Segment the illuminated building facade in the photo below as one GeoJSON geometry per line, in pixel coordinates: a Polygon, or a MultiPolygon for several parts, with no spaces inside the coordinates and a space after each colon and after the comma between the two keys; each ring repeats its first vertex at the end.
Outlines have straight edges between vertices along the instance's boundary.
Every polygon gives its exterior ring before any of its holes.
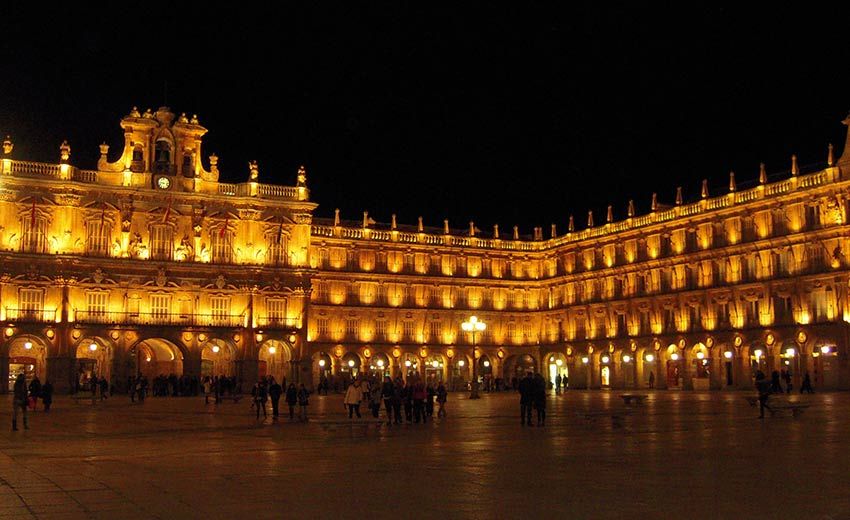
{"type": "Polygon", "coordinates": [[[201,139],[206,130],[196,121],[163,109],[142,114],[135,110],[121,121],[126,141],[120,157],[110,163],[105,144],[95,172],[71,167],[69,146],[63,143],[57,165],[15,160],[11,140],[4,143],[0,180],[0,253],[2,260],[0,378],[24,368],[64,389],[93,373],[120,383],[136,373],[228,374],[249,382],[266,373],[313,385],[322,376],[339,380],[361,373],[409,376],[413,372],[460,388],[469,379],[474,358],[479,376],[508,383],[528,370],[567,376],[571,388],[646,388],[651,376],[656,388],[713,389],[751,388],[755,371],[790,370],[796,389],[806,371],[817,388],[850,388],[848,363],[848,182],[850,153],[834,162],[831,146],[826,164],[801,172],[795,160],[783,179],[770,182],[763,167],[756,186],[739,190],[732,174],[727,192],[711,196],[704,182],[699,202],[685,203],[680,190],[672,207],[653,202],[651,213],[637,216],[630,202],[625,220],[615,221],[612,207],[603,221],[577,232],[571,220],[565,235],[537,228],[529,239],[513,232],[483,234],[471,222],[468,229],[435,228],[374,223],[365,212],[361,222],[314,218],[303,168],[294,187],[260,184],[257,163],[249,164],[246,183],[218,183],[217,157],[211,155],[208,172],[201,163],[201,139]],[[473,338],[460,324],[474,314],[487,326],[473,338]]]}

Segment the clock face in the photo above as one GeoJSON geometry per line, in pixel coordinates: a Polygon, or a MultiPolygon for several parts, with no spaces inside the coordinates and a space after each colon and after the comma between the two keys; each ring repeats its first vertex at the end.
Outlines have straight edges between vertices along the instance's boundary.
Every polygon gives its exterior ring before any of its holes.
{"type": "Polygon", "coordinates": [[[158,188],[163,189],[167,189],[170,187],[171,183],[170,179],[166,177],[159,177],[157,180],[157,184],[158,188]]]}

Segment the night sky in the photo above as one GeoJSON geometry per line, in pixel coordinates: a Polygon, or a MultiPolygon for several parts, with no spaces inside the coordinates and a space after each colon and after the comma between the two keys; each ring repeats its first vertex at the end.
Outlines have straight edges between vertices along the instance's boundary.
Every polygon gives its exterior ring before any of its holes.
{"type": "Polygon", "coordinates": [[[0,133],[13,135],[16,158],[56,163],[60,141],[70,140],[73,165],[94,168],[100,141],[109,142],[113,161],[123,140],[117,121],[135,105],[142,110],[168,104],[177,113],[197,114],[208,132],[203,156],[216,152],[225,182],[244,182],[249,159],[259,160],[261,181],[293,185],[298,164],[306,165],[317,216],[330,217],[337,206],[345,219],[360,220],[364,210],[381,223],[397,212],[399,223],[414,224],[418,215],[437,228],[448,217],[453,228],[467,229],[470,219],[487,234],[497,222],[505,233],[516,223],[524,234],[556,222],[562,234],[571,213],[583,229],[589,208],[602,223],[607,204],[614,204],[616,218],[624,218],[627,201],[634,198],[639,213],[647,212],[652,192],[657,191],[661,202],[673,203],[676,185],[683,185],[686,200],[698,199],[701,180],[707,177],[715,195],[727,189],[729,170],[735,171],[741,187],[757,179],[759,161],[776,177],[787,176],[793,152],[803,168],[825,166],[827,143],[834,143],[839,156],[847,133],[841,122],[850,110],[850,41],[847,37],[847,13],[819,7],[804,12],[770,3],[769,8],[668,5],[649,9],[642,5],[618,8],[562,3],[554,7],[484,5],[389,2],[292,6],[237,13],[240,3],[212,9],[209,2],[174,12],[164,5],[128,2],[86,13],[73,1],[62,7],[45,6],[36,13],[5,5],[0,22],[0,133]]]}

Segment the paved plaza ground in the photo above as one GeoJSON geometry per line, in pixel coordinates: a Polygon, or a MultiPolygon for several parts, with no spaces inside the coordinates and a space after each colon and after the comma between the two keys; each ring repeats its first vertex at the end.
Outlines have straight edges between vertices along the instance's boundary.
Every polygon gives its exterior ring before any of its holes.
{"type": "Polygon", "coordinates": [[[427,423],[389,427],[365,420],[348,422],[340,396],[312,397],[310,423],[255,421],[247,401],[206,406],[201,398],[149,398],[144,405],[131,405],[125,396],[116,396],[103,404],[75,403],[61,395],[48,415],[40,410],[30,415],[30,431],[10,432],[10,396],[0,399],[4,426],[0,436],[0,518],[310,518],[642,518],[781,518],[850,519],[850,393],[792,396],[812,404],[798,419],[787,415],[759,420],[742,393],[649,392],[649,399],[619,421],[603,416],[589,421],[576,412],[626,409],[617,391],[570,391],[564,396],[550,397],[546,428],[520,426],[516,393],[485,394],[480,401],[468,401],[463,394],[450,393],[447,418],[427,423]]]}

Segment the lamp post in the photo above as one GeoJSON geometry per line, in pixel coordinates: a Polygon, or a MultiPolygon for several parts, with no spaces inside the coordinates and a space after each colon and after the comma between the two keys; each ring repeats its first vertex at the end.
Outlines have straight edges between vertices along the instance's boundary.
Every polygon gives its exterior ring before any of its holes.
{"type": "Polygon", "coordinates": [[[476,316],[471,316],[468,321],[462,322],[461,326],[463,331],[472,333],[472,343],[473,347],[472,352],[472,381],[470,399],[477,399],[480,397],[478,393],[477,368],[477,361],[475,356],[476,350],[476,332],[481,332],[486,329],[486,325],[483,321],[479,321],[476,316]]]}

